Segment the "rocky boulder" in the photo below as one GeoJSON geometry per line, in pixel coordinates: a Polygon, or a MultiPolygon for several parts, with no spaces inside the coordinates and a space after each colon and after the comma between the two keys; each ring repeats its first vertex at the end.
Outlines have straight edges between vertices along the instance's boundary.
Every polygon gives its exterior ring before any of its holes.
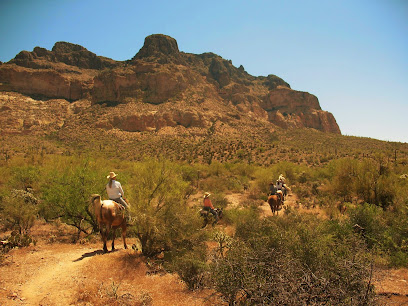
{"type": "Polygon", "coordinates": [[[281,127],[307,127],[312,128],[326,132],[336,133],[340,134],[340,130],[336,122],[334,117],[331,113],[321,110],[319,102],[316,96],[306,92],[295,91],[288,88],[278,87],[277,89],[271,90],[261,103],[262,108],[267,111],[269,120],[281,127]]]}
{"type": "Polygon", "coordinates": [[[172,62],[177,63],[183,62],[182,58],[179,51],[177,41],[173,38],[169,36],[161,34],[154,34],[146,37],[143,46],[139,51],[132,59],[133,60],[141,59],[149,61],[154,61],[159,60],[159,62],[163,64],[172,62]]]}

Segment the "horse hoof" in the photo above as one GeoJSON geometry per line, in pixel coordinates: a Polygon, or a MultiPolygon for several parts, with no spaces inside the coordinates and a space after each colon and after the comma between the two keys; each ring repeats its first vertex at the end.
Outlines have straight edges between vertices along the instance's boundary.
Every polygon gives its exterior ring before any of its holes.
{"type": "Polygon", "coordinates": [[[108,251],[108,250],[104,248],[103,251],[105,253],[109,252],[108,251]]]}
{"type": "Polygon", "coordinates": [[[124,245],[124,248],[127,249],[127,245],[124,245]]]}

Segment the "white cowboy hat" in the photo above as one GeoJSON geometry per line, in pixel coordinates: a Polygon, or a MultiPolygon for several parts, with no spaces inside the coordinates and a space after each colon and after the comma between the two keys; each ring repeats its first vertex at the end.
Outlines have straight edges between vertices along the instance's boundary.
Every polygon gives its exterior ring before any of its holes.
{"type": "Polygon", "coordinates": [[[210,196],[211,194],[209,192],[205,192],[204,197],[205,198],[210,196]]]}
{"type": "Polygon", "coordinates": [[[114,172],[110,172],[108,176],[107,175],[107,179],[112,179],[116,177],[117,176],[114,172]]]}

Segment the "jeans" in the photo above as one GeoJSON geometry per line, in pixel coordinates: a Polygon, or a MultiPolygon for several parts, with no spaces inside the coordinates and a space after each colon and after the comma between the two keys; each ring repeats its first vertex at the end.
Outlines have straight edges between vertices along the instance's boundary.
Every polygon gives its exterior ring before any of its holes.
{"type": "Polygon", "coordinates": [[[129,206],[126,202],[121,196],[120,198],[114,199],[109,199],[116,202],[124,206],[124,207],[126,210],[129,206]]]}

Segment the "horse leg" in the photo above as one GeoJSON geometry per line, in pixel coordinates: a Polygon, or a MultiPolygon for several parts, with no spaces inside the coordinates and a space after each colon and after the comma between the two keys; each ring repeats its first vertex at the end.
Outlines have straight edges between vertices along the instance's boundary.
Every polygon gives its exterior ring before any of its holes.
{"type": "Polygon", "coordinates": [[[270,203],[269,203],[269,199],[268,202],[268,203],[270,206],[272,214],[273,216],[274,214],[274,209],[272,204],[270,203]]]}
{"type": "Polygon", "coordinates": [[[116,229],[113,229],[112,232],[112,251],[114,251],[115,250],[114,243],[115,238],[116,234],[115,236],[116,232],[116,229]]]}
{"type": "Polygon", "coordinates": [[[127,229],[126,222],[123,222],[121,227],[122,229],[122,237],[124,245],[124,248],[127,249],[126,238],[126,233],[127,229]]]}
{"type": "Polygon", "coordinates": [[[100,230],[103,242],[103,249],[104,253],[108,252],[107,245],[106,246],[107,242],[107,235],[106,228],[101,228],[101,230],[100,230]]]}

